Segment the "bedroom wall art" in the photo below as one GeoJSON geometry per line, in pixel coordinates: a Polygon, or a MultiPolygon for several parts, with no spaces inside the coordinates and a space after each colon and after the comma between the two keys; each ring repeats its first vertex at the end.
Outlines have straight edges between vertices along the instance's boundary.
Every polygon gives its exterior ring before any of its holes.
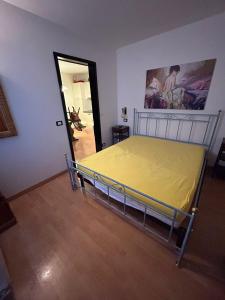
{"type": "Polygon", "coordinates": [[[216,61],[216,59],[211,59],[202,61],[165,67],[156,69],[148,70],[146,76],[146,86],[144,108],[149,109],[172,109],[195,110],[203,110],[205,106],[216,61]]]}
{"type": "Polygon", "coordinates": [[[1,85],[0,86],[0,138],[1,138],[18,135],[11,115],[6,99],[3,91],[1,85]]]}

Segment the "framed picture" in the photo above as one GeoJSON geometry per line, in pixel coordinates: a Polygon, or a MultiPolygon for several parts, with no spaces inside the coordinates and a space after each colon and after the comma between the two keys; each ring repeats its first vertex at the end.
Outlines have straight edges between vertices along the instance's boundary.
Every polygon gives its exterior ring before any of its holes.
{"type": "Polygon", "coordinates": [[[2,88],[0,84],[0,138],[1,138],[18,135],[11,115],[6,99],[2,88]]]}
{"type": "Polygon", "coordinates": [[[203,110],[205,106],[216,61],[216,59],[206,60],[197,62],[170,66],[156,69],[148,70],[146,76],[146,86],[144,108],[149,109],[172,109],[195,110],[203,110]]]}

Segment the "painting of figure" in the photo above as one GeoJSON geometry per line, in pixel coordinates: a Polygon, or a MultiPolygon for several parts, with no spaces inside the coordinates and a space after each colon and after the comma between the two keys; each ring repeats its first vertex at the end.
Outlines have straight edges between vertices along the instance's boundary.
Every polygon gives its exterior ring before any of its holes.
{"type": "Polygon", "coordinates": [[[202,110],[204,109],[211,82],[216,61],[215,59],[206,60],[197,62],[170,66],[156,69],[148,70],[146,76],[146,86],[144,108],[149,109],[172,109],[195,110],[202,110]]]}

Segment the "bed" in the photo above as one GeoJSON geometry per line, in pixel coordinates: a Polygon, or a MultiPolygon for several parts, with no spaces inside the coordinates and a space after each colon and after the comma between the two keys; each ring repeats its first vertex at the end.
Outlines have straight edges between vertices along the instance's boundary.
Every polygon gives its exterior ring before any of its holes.
{"type": "MultiPolygon", "coordinates": [[[[127,195],[127,204],[141,210],[145,209],[143,204],[151,204],[149,199],[133,191],[135,190],[159,200],[171,206],[188,213],[190,208],[201,172],[201,169],[204,161],[205,149],[201,146],[182,143],[142,136],[132,136],[122,142],[105,149],[80,161],[78,169],[86,173],[84,177],[92,182],[99,189],[107,194],[107,186],[101,181],[94,182],[94,173],[98,173],[103,179],[107,177],[111,178],[125,186],[133,189],[124,188],[127,195]],[[140,200],[140,205],[132,200],[132,198],[140,200]]],[[[155,216],[162,221],[170,225],[172,221],[173,211],[169,208],[161,205],[156,202],[151,205],[152,210],[147,210],[147,213],[155,216]]],[[[110,196],[118,201],[123,202],[123,196],[115,191],[111,189],[110,196]]],[[[175,227],[178,227],[183,220],[185,216],[177,213],[175,227]]],[[[104,181],[112,187],[113,182],[109,179],[104,181]]]]}
{"type": "Polygon", "coordinates": [[[108,196],[109,204],[111,198],[123,204],[122,214],[126,216],[127,207],[132,207],[143,213],[142,227],[171,245],[172,233],[177,229],[182,229],[182,239],[175,245],[178,252],[177,265],[180,265],[193,224],[197,209],[206,163],[207,153],[211,146],[220,114],[215,115],[197,114],[169,114],[163,113],[141,112],[134,110],[134,119],[133,136],[117,144],[107,148],[78,162],[74,162],[66,158],[73,190],[79,187],[77,175],[81,178],[81,187],[85,187],[84,180],[108,196]],[[146,219],[148,215],[169,226],[168,236],[166,238],[146,225],[146,219]]]}

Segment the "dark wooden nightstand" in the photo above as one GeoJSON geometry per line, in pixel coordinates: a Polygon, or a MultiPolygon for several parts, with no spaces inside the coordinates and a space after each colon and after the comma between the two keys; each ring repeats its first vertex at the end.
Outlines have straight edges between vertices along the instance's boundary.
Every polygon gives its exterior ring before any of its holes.
{"type": "Polygon", "coordinates": [[[112,129],[112,143],[115,144],[129,137],[129,126],[119,125],[115,126],[113,126],[112,129]]]}
{"type": "Polygon", "coordinates": [[[213,169],[213,176],[218,174],[219,175],[224,178],[225,178],[225,138],[223,138],[221,146],[213,169]]]}

